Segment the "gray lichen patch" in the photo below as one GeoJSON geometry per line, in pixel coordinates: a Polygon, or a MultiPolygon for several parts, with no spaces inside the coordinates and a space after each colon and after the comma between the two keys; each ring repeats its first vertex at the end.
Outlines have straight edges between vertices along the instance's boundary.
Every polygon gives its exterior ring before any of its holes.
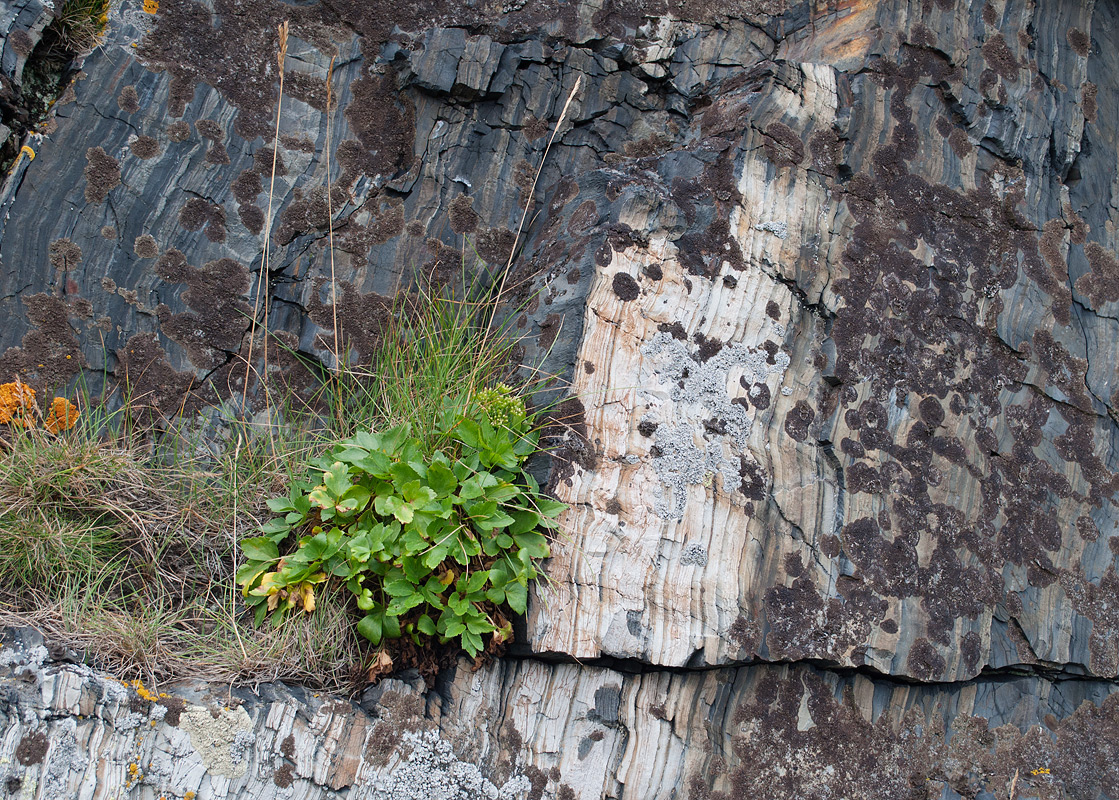
{"type": "Polygon", "coordinates": [[[240,778],[245,775],[248,764],[248,756],[255,739],[252,721],[242,706],[235,709],[221,708],[215,714],[203,707],[191,707],[180,713],[180,728],[188,733],[192,745],[201,758],[210,774],[231,778],[240,778]]]}
{"type": "Polygon", "coordinates": [[[715,474],[720,476],[723,491],[734,491],[740,483],[739,460],[746,453],[753,420],[744,403],[734,401],[727,390],[732,372],[740,376],[740,383],[764,385],[770,374],[783,375],[789,364],[789,356],[781,351],[758,350],[739,343],[726,344],[704,339],[694,351],[686,341],[667,330],[656,333],[641,349],[652,368],[652,381],[670,387],[668,393],[675,406],[671,421],[662,422],[654,428],[648,418],[645,428],[655,433],[652,463],[665,488],[655,503],[656,513],[666,519],[682,519],[688,486],[702,484],[713,486],[715,474]]]}
{"type": "Polygon", "coordinates": [[[407,760],[374,788],[372,795],[373,800],[477,800],[482,797],[491,800],[519,800],[529,795],[532,785],[528,777],[521,775],[513,776],[500,788],[484,777],[477,765],[459,760],[450,744],[441,738],[436,730],[422,733],[405,733],[402,738],[411,751],[407,760]]]}

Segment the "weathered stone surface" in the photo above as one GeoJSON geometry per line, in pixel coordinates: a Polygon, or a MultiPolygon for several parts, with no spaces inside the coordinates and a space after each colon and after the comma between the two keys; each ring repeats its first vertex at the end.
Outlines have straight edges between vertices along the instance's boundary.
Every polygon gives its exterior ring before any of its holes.
{"type": "MultiPolygon", "coordinates": [[[[468,267],[472,280],[489,282],[506,260],[559,109],[575,97],[538,180],[509,284],[527,305],[514,313],[527,356],[570,379],[551,483],[571,506],[548,568],[553,587],[533,597],[524,655],[607,660],[591,667],[507,661],[427,696],[428,714],[493,782],[514,775],[500,759],[524,748],[522,768],[561,769],[555,796],[1006,796],[1014,768],[1022,796],[1114,797],[1114,704],[1104,699],[1119,677],[1119,12],[1113,3],[412,4],[163,0],[155,16],[131,0],[114,13],[108,40],[56,106],[54,129],[18,164],[0,199],[0,378],[16,374],[38,388],[125,379],[154,415],[238,404],[246,375],[261,374],[264,324],[312,359],[332,360],[335,309],[343,342],[358,358],[374,349],[392,296],[412,280],[437,286],[457,279],[465,240],[491,268],[468,267]],[[275,24],[290,18],[279,148],[271,146],[278,94],[275,24]],[[594,698],[617,689],[617,728],[594,698]],[[256,373],[245,370],[254,315],[256,373]],[[325,80],[332,55],[334,107],[327,110],[325,80]],[[490,720],[514,721],[520,745],[490,720]],[[335,286],[326,245],[333,224],[335,286]]],[[[31,0],[0,12],[6,82],[19,82],[18,51],[38,38],[45,11],[31,0]]],[[[301,385],[292,365],[275,356],[264,378],[301,385]]]]}
{"type": "Polygon", "coordinates": [[[34,636],[9,636],[0,656],[4,699],[0,706],[2,780],[12,796],[55,799],[112,797],[124,789],[139,797],[316,798],[338,797],[443,800],[474,798],[774,798],[1006,797],[1014,784],[1020,797],[1062,798],[1114,797],[1119,789],[1119,698],[1112,683],[1008,676],[940,687],[895,683],[866,675],[823,672],[804,665],[768,665],[695,672],[627,674],[604,668],[507,659],[472,674],[464,662],[433,691],[391,679],[366,692],[362,705],[271,684],[254,693],[224,687],[176,686],[159,693],[123,684],[80,665],[54,662],[34,636]]]}

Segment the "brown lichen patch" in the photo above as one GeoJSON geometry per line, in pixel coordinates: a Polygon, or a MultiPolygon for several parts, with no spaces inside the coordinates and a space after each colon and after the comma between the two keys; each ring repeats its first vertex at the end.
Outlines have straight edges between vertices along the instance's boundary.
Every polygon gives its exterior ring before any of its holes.
{"type": "Polygon", "coordinates": [[[354,167],[371,176],[380,174],[389,177],[411,168],[414,161],[415,109],[407,96],[398,90],[396,71],[388,67],[382,74],[365,75],[351,85],[353,99],[346,109],[345,114],[367,157],[362,159],[360,164],[354,164],[354,154],[350,154],[347,163],[339,159],[350,178],[358,177],[347,167],[354,167]]]}
{"type": "Polygon", "coordinates": [[[283,330],[270,332],[269,337],[278,346],[270,347],[267,380],[271,390],[281,392],[281,396],[297,401],[301,404],[301,409],[316,413],[328,412],[321,381],[318,376],[309,366],[309,361],[299,355],[299,339],[295,334],[283,330]]]}
{"type": "Polygon", "coordinates": [[[548,424],[544,431],[544,436],[557,444],[552,452],[551,473],[549,477],[549,485],[554,487],[560,483],[569,482],[577,466],[585,470],[592,470],[598,462],[598,455],[593,444],[590,440],[585,408],[580,398],[572,397],[563,401],[547,415],[548,424]]]}
{"type": "Polygon", "coordinates": [[[944,659],[928,639],[922,637],[918,637],[911,648],[907,657],[907,671],[919,680],[934,680],[943,674],[946,665],[944,659]]]}
{"type": "Polygon", "coordinates": [[[636,299],[640,294],[640,289],[635,279],[627,273],[620,272],[615,274],[612,280],[612,289],[616,297],[623,301],[631,301],[636,299]]]}
{"type": "Polygon", "coordinates": [[[514,164],[512,180],[512,185],[522,192],[524,197],[532,190],[534,184],[536,171],[530,163],[524,159],[520,159],[514,164]]]}
{"type": "MultiPolygon", "coordinates": [[[[284,88],[285,94],[303,102],[321,112],[326,110],[327,90],[326,77],[301,71],[287,70],[285,74],[285,81],[284,88]]],[[[336,105],[338,97],[334,96],[332,100],[332,105],[336,105]]]]}
{"type": "Polygon", "coordinates": [[[231,164],[227,149],[223,143],[214,143],[207,151],[204,160],[206,164],[221,166],[231,164]]]}
{"type": "Polygon", "coordinates": [[[758,648],[762,641],[761,628],[757,621],[740,613],[728,630],[728,637],[749,655],[756,655],[758,648]]]}
{"type": "Polygon", "coordinates": [[[226,234],[225,225],[226,221],[224,209],[219,205],[209,202],[201,197],[193,197],[185,203],[178,216],[179,225],[189,231],[197,231],[205,227],[205,235],[211,242],[224,242],[226,234]]]}
{"type": "Polygon", "coordinates": [[[263,177],[271,178],[273,173],[277,176],[283,176],[287,174],[286,165],[282,156],[277,149],[270,145],[266,145],[253,152],[254,165],[253,170],[263,177]]]}
{"type": "MultiPolygon", "coordinates": [[[[335,243],[339,250],[352,254],[354,267],[365,266],[367,255],[372,248],[387,242],[404,232],[404,205],[401,199],[393,197],[374,196],[368,199],[363,206],[363,211],[369,212],[370,216],[365,225],[359,223],[352,217],[345,222],[336,234],[335,243]]],[[[424,274],[435,285],[439,285],[439,275],[430,274],[424,274]]]]}
{"type": "Polygon", "coordinates": [[[800,164],[804,159],[805,154],[804,145],[797,133],[788,126],[780,122],[772,122],[765,128],[763,148],[770,161],[777,167],[792,166],[800,164]]]}
{"type": "Polygon", "coordinates": [[[460,195],[451,202],[448,213],[448,217],[451,229],[457,234],[461,235],[473,232],[478,226],[480,218],[473,208],[472,198],[465,195],[460,195]]]}
{"type": "Polygon", "coordinates": [[[107,225],[100,228],[100,234],[102,238],[109,240],[114,240],[118,238],[117,229],[113,226],[107,225]]]}
{"type": "Polygon", "coordinates": [[[1098,87],[1094,84],[1090,82],[1085,82],[1082,86],[1081,92],[1083,113],[1086,121],[1093,124],[1096,120],[1098,111],[1097,99],[1098,87]]]}
{"type": "Polygon", "coordinates": [[[15,755],[20,764],[27,766],[37,765],[43,762],[49,746],[49,740],[45,733],[34,731],[25,734],[21,739],[15,750],[15,755]]]}
{"type": "Polygon", "coordinates": [[[168,137],[171,142],[177,143],[185,141],[190,138],[190,128],[189,124],[182,120],[178,120],[169,124],[166,130],[168,137]]]}
{"type": "Polygon", "coordinates": [[[87,320],[93,317],[93,308],[92,304],[88,299],[81,297],[74,297],[70,299],[68,304],[72,315],[82,320],[87,320]]]}
{"type": "Polygon", "coordinates": [[[514,244],[515,236],[514,232],[506,228],[488,228],[479,232],[475,238],[474,245],[476,251],[485,264],[499,266],[503,266],[507,263],[514,244]]]}
{"type": "Polygon", "coordinates": [[[92,203],[99,203],[105,200],[111,190],[121,183],[120,179],[121,175],[119,162],[110,156],[100,146],[88,148],[86,155],[87,165],[84,170],[84,174],[87,184],[84,194],[86,201],[92,203]]]}
{"type": "Polygon", "coordinates": [[[168,338],[184,347],[192,364],[203,369],[213,369],[227,362],[230,354],[239,352],[249,324],[250,307],[243,299],[250,282],[248,270],[241,264],[228,258],[208,262],[199,269],[190,266],[181,252],[172,249],[166,252],[155,265],[155,271],[164,281],[187,284],[180,299],[191,311],[174,313],[165,303],[156,308],[162,331],[168,338]]]}
{"type": "Polygon", "coordinates": [[[384,331],[392,318],[392,300],[374,292],[363,294],[349,282],[340,281],[338,285],[340,290],[337,300],[333,303],[330,282],[323,278],[316,278],[313,283],[308,312],[309,319],[324,330],[315,340],[318,346],[333,353],[354,354],[361,360],[367,360],[377,351],[384,331]],[[333,328],[336,311],[340,330],[337,342],[333,328]]]}
{"type": "Polygon", "coordinates": [[[330,204],[328,205],[326,187],[316,187],[303,196],[294,198],[281,214],[279,226],[276,231],[275,238],[278,244],[287,244],[300,235],[326,230],[330,221],[329,213],[332,208],[336,212],[345,204],[349,197],[348,193],[339,185],[335,184],[331,188],[330,204]]]}
{"type": "Polygon", "coordinates": [[[21,28],[17,28],[9,33],[7,38],[7,42],[11,48],[17,55],[25,57],[30,55],[34,48],[34,41],[28,32],[21,28]]]}
{"type": "Polygon", "coordinates": [[[177,697],[161,695],[156,701],[159,705],[163,706],[166,710],[162,721],[173,727],[178,727],[181,717],[181,713],[186,709],[187,703],[182,699],[177,697]]]}
{"type": "Polygon", "coordinates": [[[240,174],[231,184],[231,190],[235,199],[240,204],[252,203],[263,190],[263,186],[260,174],[253,170],[243,170],[240,174]]]}
{"type": "Polygon", "coordinates": [[[189,0],[161,0],[159,12],[136,52],[145,65],[156,71],[166,71],[172,78],[167,112],[172,116],[182,116],[198,82],[216,87],[227,102],[239,110],[234,123],[235,130],[248,141],[260,136],[268,137],[278,92],[275,77],[275,62],[277,46],[276,20],[283,18],[291,22],[291,36],[312,42],[321,41],[321,10],[295,7],[271,0],[216,0],[211,7],[203,7],[189,0]]]}
{"type": "Polygon", "coordinates": [[[23,337],[20,346],[11,347],[0,356],[0,376],[10,380],[17,376],[41,395],[65,386],[85,365],[74,327],[70,324],[71,308],[61,299],[41,292],[22,299],[31,328],[23,337]]]}
{"type": "Polygon", "coordinates": [[[285,763],[275,770],[273,777],[273,781],[276,786],[285,789],[291,787],[293,782],[293,766],[289,763],[285,763]]]}
{"type": "Polygon", "coordinates": [[[279,138],[281,146],[286,150],[310,153],[314,153],[316,149],[315,141],[305,134],[298,135],[281,133],[279,138]]]}
{"type": "Polygon", "coordinates": [[[221,143],[224,139],[224,132],[218,122],[208,119],[201,119],[195,122],[195,126],[200,136],[213,142],[221,143]]]}
{"type": "Polygon", "coordinates": [[[996,33],[987,39],[981,49],[987,64],[1002,78],[1009,81],[1016,81],[1018,77],[1019,65],[1001,33],[996,33]]]}
{"type": "Polygon", "coordinates": [[[134,251],[138,257],[146,259],[149,258],[154,258],[160,253],[155,239],[149,234],[143,234],[135,238],[134,243],[134,251]]]}
{"type": "Polygon", "coordinates": [[[567,225],[567,232],[572,235],[577,236],[585,234],[598,222],[599,216],[598,208],[594,200],[589,199],[582,202],[571,215],[567,225]]]}
{"type": "Polygon", "coordinates": [[[784,431],[798,443],[807,440],[809,427],[815,416],[813,409],[804,401],[798,401],[794,407],[786,416],[784,424],[784,431]]]}
{"type": "Polygon", "coordinates": [[[1077,28],[1073,27],[1066,32],[1066,38],[1073,50],[1078,56],[1085,57],[1089,56],[1091,41],[1089,35],[1077,28]]]}
{"type": "Polygon", "coordinates": [[[1119,674],[1119,605],[1114,601],[1119,595],[1119,576],[1110,565],[1098,583],[1091,583],[1082,576],[1067,570],[1061,573],[1060,584],[1078,614],[1092,621],[1092,626],[1089,642],[1089,668],[1092,673],[1104,677],[1113,677],[1119,674]]]}
{"type": "Polygon", "coordinates": [[[258,235],[262,230],[265,222],[264,211],[252,203],[244,203],[238,206],[238,215],[240,220],[246,229],[254,235],[258,235]]]}
{"type": "Polygon", "coordinates": [[[1083,249],[1092,271],[1082,276],[1075,283],[1076,291],[1087,298],[1091,307],[1098,310],[1106,303],[1119,301],[1119,262],[1113,254],[1095,242],[1090,242],[1083,249]]]}
{"type": "MultiPolygon", "coordinates": [[[[1057,519],[1081,516],[1116,486],[1116,478],[1099,459],[1091,401],[1083,384],[1087,363],[1071,354],[1044,329],[1012,352],[990,323],[1003,309],[1002,293],[1028,275],[1051,300],[1055,319],[1064,320],[1070,299],[1060,263],[1062,223],[1045,227],[1024,217],[1023,171],[1019,166],[996,162],[980,174],[976,189],[956,191],[928,180],[908,164],[917,154],[917,132],[907,98],[915,88],[940,84],[954,69],[935,51],[905,50],[899,65],[881,73],[882,86],[890,93],[891,132],[863,169],[846,182],[846,204],[855,221],[834,289],[843,302],[832,325],[837,380],[846,387],[867,386],[869,397],[845,389],[839,394],[848,435],[838,438],[849,491],[877,495],[884,507],[876,518],[857,520],[841,530],[842,550],[855,566],[855,575],[881,596],[921,598],[930,642],[950,648],[957,618],[976,618],[1004,596],[1003,568],[1008,562],[1023,567],[1031,586],[1051,584],[1057,573],[1052,560],[1062,541],[1057,519]],[[933,499],[934,488],[975,481],[981,501],[966,509],[947,507],[933,499]],[[917,400],[935,396],[945,417],[915,420],[917,400]],[[1062,401],[1022,388],[1030,373],[1062,401]],[[1065,433],[1049,435],[1051,447],[1040,446],[1054,425],[1065,433]],[[919,241],[926,254],[915,256],[919,241]]],[[[1111,294],[1096,284],[1095,269],[1084,285],[1101,298],[1111,294]]],[[[1111,271],[1100,255],[1093,249],[1101,275],[1111,271]]]]}
{"type": "Polygon", "coordinates": [[[523,132],[527,140],[531,142],[548,135],[550,128],[548,120],[539,118],[532,114],[528,114],[525,119],[523,126],[523,132]]]}
{"type": "Polygon", "coordinates": [[[147,424],[169,419],[180,414],[191,414],[217,399],[209,384],[201,386],[194,375],[174,370],[153,332],[133,335],[116,353],[118,364],[115,374],[118,380],[130,388],[129,410],[133,417],[147,424]]]}
{"type": "Polygon", "coordinates": [[[49,263],[56,269],[64,272],[75,268],[82,261],[82,249],[68,238],[63,238],[51,242],[48,248],[49,263]]]}
{"type": "Polygon", "coordinates": [[[141,159],[145,160],[157,157],[160,153],[160,149],[158,141],[153,137],[145,135],[140,135],[131,141],[129,146],[132,154],[141,159]]]}
{"type": "Polygon", "coordinates": [[[140,110],[139,97],[138,93],[134,85],[127,85],[121,91],[117,98],[118,107],[123,111],[129,114],[137,113],[140,110]]]}

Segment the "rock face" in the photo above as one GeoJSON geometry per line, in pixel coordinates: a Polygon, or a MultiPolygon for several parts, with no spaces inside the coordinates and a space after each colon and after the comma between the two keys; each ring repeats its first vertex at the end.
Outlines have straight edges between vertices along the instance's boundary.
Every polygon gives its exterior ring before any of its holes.
{"type": "MultiPolygon", "coordinates": [[[[393,294],[413,282],[437,286],[459,279],[464,239],[489,267],[467,266],[472,281],[497,284],[511,250],[526,356],[571,381],[552,464],[553,491],[572,506],[548,569],[554,587],[533,596],[522,654],[472,675],[461,669],[425,697],[417,736],[433,730],[497,790],[563,797],[1009,797],[1118,797],[1115,693],[1119,676],[1119,455],[1119,266],[1115,193],[1119,190],[1119,11],[1113,3],[963,2],[446,4],[162,0],[155,14],[128,0],[113,14],[107,45],[90,57],[0,197],[0,372],[44,389],[108,374],[158,416],[240,403],[251,350],[258,376],[300,388],[309,377],[280,353],[261,361],[264,326],[303,354],[329,364],[338,338],[358,359],[372,352],[393,294]],[[292,21],[280,100],[275,24],[292,21]],[[573,100],[537,181],[533,178],[567,97],[573,100]]],[[[214,771],[166,789],[270,797],[255,782],[288,765],[308,798],[351,785],[354,798],[409,768],[405,752],[444,753],[415,739],[382,763],[366,751],[379,722],[333,710],[347,734],[316,721],[321,753],[302,761],[257,744],[237,777],[214,771]]],[[[38,734],[57,742],[74,702],[34,693],[10,697],[5,748],[38,734]]],[[[2,13],[4,87],[15,84],[45,25],[43,7],[30,0],[2,13]]],[[[313,701],[245,699],[244,731],[268,743],[276,703],[317,720],[313,701]]],[[[106,698],[96,716],[108,726],[125,700],[106,698]]],[[[98,793],[123,785],[117,776],[89,773],[98,793]]],[[[54,665],[67,682],[103,679],[54,665]]],[[[186,741],[155,720],[172,750],[186,741]]]]}

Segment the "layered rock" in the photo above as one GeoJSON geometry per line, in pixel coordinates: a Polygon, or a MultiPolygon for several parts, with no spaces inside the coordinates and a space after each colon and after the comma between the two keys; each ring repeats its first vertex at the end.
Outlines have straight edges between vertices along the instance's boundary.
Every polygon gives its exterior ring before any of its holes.
{"type": "Polygon", "coordinates": [[[1056,798],[1114,796],[1119,787],[1114,765],[1119,745],[1119,701],[1106,683],[1015,677],[942,687],[898,683],[863,674],[820,671],[807,665],[767,665],[696,672],[621,673],[607,668],[508,659],[472,673],[465,661],[433,691],[393,678],[366,692],[360,704],[280,686],[265,686],[258,692],[201,685],[181,685],[161,691],[101,675],[83,665],[52,659],[40,640],[26,634],[8,638],[0,655],[7,696],[3,709],[2,778],[10,796],[56,799],[114,797],[121,789],[142,797],[330,798],[456,800],[470,798],[724,798],[1009,797],[1056,798]]]}
{"type": "MultiPolygon", "coordinates": [[[[511,314],[527,357],[571,382],[551,465],[554,492],[572,505],[548,568],[552,586],[532,598],[522,659],[455,676],[425,701],[428,723],[498,786],[520,774],[558,796],[658,797],[784,791],[790,797],[1007,795],[1016,772],[1021,796],[1116,796],[1108,746],[1118,666],[1116,470],[1119,267],[1115,234],[1119,131],[1115,7],[1108,3],[782,2],[632,7],[625,4],[382,7],[372,3],[162,0],[156,15],[129,1],[113,14],[108,40],[56,106],[55,127],[6,181],[0,236],[0,372],[44,388],[127,380],[136,407],[166,416],[218,406],[245,414],[261,409],[256,375],[303,390],[311,379],[283,352],[262,360],[265,327],[305,356],[331,364],[338,313],[342,343],[359,359],[372,353],[394,294],[411,285],[457,282],[466,250],[469,280],[515,289],[511,314]],[[279,101],[275,25],[292,21],[279,101]],[[567,98],[573,100],[537,180],[544,149],[567,98]],[[854,768],[871,751],[887,766],[854,768]],[[280,148],[272,145],[278,99],[280,148]],[[512,274],[500,273],[516,243],[512,274]]],[[[28,2],[0,21],[24,50],[43,31],[43,10],[28,2]]],[[[2,67],[14,81],[22,68],[5,43],[2,67]]]]}

